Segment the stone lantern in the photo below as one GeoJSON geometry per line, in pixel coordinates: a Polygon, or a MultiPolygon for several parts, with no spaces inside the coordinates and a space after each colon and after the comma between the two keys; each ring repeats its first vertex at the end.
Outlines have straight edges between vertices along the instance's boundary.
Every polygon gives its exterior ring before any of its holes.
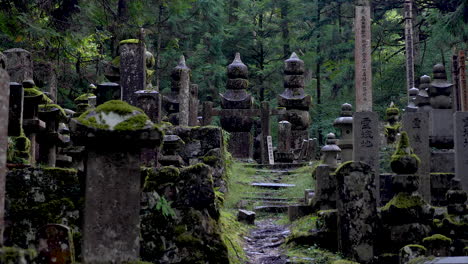
{"type": "Polygon", "coordinates": [[[336,169],[338,165],[337,160],[337,155],[342,152],[341,151],[340,146],[339,148],[336,144],[336,140],[337,141],[334,133],[329,133],[327,136],[326,144],[321,150],[322,154],[322,158],[323,164],[329,165],[331,169],[336,169]]]}
{"type": "Polygon", "coordinates": [[[341,133],[340,138],[338,141],[338,146],[341,150],[341,161],[344,162],[352,160],[353,146],[353,119],[352,104],[344,103],[341,108],[341,116],[334,120],[333,126],[339,129],[341,133]]]}

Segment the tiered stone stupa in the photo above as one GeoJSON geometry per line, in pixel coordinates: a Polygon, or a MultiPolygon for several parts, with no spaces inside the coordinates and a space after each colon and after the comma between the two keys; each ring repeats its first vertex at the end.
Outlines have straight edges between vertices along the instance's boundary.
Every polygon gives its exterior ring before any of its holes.
{"type": "Polygon", "coordinates": [[[303,141],[308,139],[308,129],[311,123],[309,109],[311,102],[311,96],[305,94],[304,88],[305,84],[304,78],[305,66],[303,61],[294,53],[292,53],[291,57],[285,61],[284,76],[284,86],[285,90],[278,97],[278,106],[286,108],[286,113],[279,118],[281,119],[290,122],[292,126],[291,132],[292,136],[291,148],[294,150],[300,148],[303,141]]]}

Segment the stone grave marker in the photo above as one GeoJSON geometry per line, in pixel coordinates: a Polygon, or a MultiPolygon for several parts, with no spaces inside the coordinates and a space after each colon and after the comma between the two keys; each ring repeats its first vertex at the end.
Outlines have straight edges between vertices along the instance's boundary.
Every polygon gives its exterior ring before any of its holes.
{"type": "Polygon", "coordinates": [[[122,88],[122,100],[127,102],[132,105],[136,105],[137,101],[135,93],[136,91],[145,90],[146,86],[146,65],[145,46],[141,39],[136,39],[134,40],[124,40],[120,42],[120,84],[122,88]]]}
{"type": "MultiPolygon", "coordinates": [[[[363,162],[371,166],[374,173],[375,178],[374,182],[376,187],[380,186],[379,171],[379,147],[378,114],[374,112],[356,112],[353,116],[353,139],[354,143],[353,148],[353,160],[357,162],[363,162]]],[[[378,187],[376,190],[376,199],[379,204],[380,192],[378,187]]]]}
{"type": "Polygon", "coordinates": [[[10,81],[13,82],[21,83],[25,80],[33,80],[33,63],[31,54],[29,51],[19,48],[12,48],[14,49],[9,49],[3,52],[7,58],[6,68],[10,77],[10,81]]]}
{"type": "Polygon", "coordinates": [[[355,77],[356,103],[356,112],[367,111],[372,111],[372,76],[371,53],[371,25],[370,6],[367,4],[363,6],[357,5],[355,8],[355,77]]]}
{"type": "Polygon", "coordinates": [[[37,259],[39,263],[48,264],[71,264],[75,263],[75,256],[73,240],[71,229],[66,226],[58,224],[49,224],[42,227],[37,231],[37,247],[38,255],[37,259]]]}
{"type": "Polygon", "coordinates": [[[403,115],[402,120],[403,130],[407,132],[411,146],[414,150],[414,152],[421,160],[417,173],[420,182],[418,191],[427,202],[430,202],[431,198],[430,166],[431,160],[431,150],[429,144],[429,117],[427,113],[423,112],[407,112],[403,115]]]}
{"type": "Polygon", "coordinates": [[[7,155],[8,143],[8,131],[9,109],[9,102],[10,98],[9,93],[10,93],[9,76],[6,70],[0,68],[0,120],[2,120],[2,124],[0,127],[0,247],[3,243],[4,219],[5,197],[6,168],[7,155]]]}
{"type": "Polygon", "coordinates": [[[456,177],[460,179],[462,186],[463,190],[468,191],[468,129],[468,112],[456,112],[454,115],[454,127],[455,125],[454,135],[455,145],[454,143],[455,155],[455,173],[456,177]]]}
{"type": "Polygon", "coordinates": [[[377,216],[376,186],[375,181],[376,177],[372,167],[362,162],[354,162],[350,161],[345,163],[336,171],[337,189],[338,231],[338,248],[344,255],[355,260],[360,263],[369,263],[373,260],[374,254],[375,225],[377,216]]]}
{"type": "Polygon", "coordinates": [[[273,150],[272,138],[271,136],[267,136],[268,155],[269,159],[269,163],[270,165],[274,165],[274,161],[273,150]]]}

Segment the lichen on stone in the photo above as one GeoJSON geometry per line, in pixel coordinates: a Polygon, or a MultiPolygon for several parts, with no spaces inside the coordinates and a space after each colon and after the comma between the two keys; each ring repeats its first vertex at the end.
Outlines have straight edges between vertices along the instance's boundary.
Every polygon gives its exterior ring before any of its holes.
{"type": "Polygon", "coordinates": [[[17,164],[29,164],[31,145],[31,141],[25,135],[23,129],[21,129],[20,135],[17,137],[8,137],[7,160],[8,163],[17,164]]]}

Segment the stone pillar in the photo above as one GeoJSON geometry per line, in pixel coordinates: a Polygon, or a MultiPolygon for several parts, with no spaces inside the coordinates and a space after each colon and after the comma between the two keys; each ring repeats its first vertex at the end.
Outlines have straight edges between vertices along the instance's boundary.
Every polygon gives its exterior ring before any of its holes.
{"type": "Polygon", "coordinates": [[[355,80],[356,102],[356,112],[367,111],[372,111],[372,76],[371,53],[371,24],[370,7],[368,3],[363,6],[356,6],[355,11],[355,80]]]}
{"type": "Polygon", "coordinates": [[[356,162],[362,162],[368,164],[372,169],[375,177],[374,181],[376,188],[375,192],[377,204],[380,202],[380,198],[379,159],[379,133],[378,129],[379,125],[378,114],[374,112],[356,112],[353,116],[353,137],[354,141],[353,152],[353,160],[356,162]]]}
{"type": "Polygon", "coordinates": [[[191,84],[190,87],[190,100],[189,106],[190,104],[189,115],[189,121],[188,125],[191,126],[197,126],[199,125],[198,118],[198,110],[199,106],[198,93],[198,85],[196,84],[191,84]]]}
{"type": "Polygon", "coordinates": [[[429,86],[430,88],[431,79],[429,76],[425,75],[420,78],[420,83],[418,95],[416,97],[415,102],[418,108],[417,110],[420,112],[430,112],[432,108],[431,103],[430,105],[430,100],[428,92],[429,86]]]}
{"type": "Polygon", "coordinates": [[[353,146],[353,116],[352,107],[349,103],[344,103],[341,108],[341,116],[334,120],[333,127],[340,129],[341,135],[340,133],[340,138],[337,145],[341,150],[341,163],[352,160],[353,146]]]}
{"type": "Polygon", "coordinates": [[[314,211],[336,209],[337,195],[337,184],[335,175],[331,172],[335,169],[331,169],[329,165],[325,164],[320,164],[315,170],[315,194],[312,200],[311,204],[314,210],[314,211]]]}
{"type": "Polygon", "coordinates": [[[57,146],[60,141],[60,137],[58,133],[58,127],[61,120],[66,118],[58,107],[56,107],[53,105],[47,105],[39,108],[39,118],[46,123],[46,130],[38,135],[38,141],[40,144],[39,155],[38,159],[40,163],[45,164],[50,167],[56,167],[57,151],[57,146]]]}
{"type": "Polygon", "coordinates": [[[161,132],[154,128],[148,117],[141,110],[136,108],[132,109],[126,102],[115,102],[111,104],[104,104],[108,109],[116,108],[110,113],[90,111],[89,116],[83,117],[85,122],[98,114],[103,117],[98,120],[96,125],[107,129],[86,126],[76,120],[72,120],[73,141],[80,145],[86,146],[87,151],[86,170],[86,182],[82,253],[84,263],[117,263],[137,261],[139,256],[140,222],[140,198],[141,184],[140,157],[142,148],[155,148],[161,144],[162,138],[161,132]],[[130,122],[132,117],[139,121],[141,117],[148,121],[142,123],[130,122]]]}
{"type": "Polygon", "coordinates": [[[156,123],[160,123],[161,121],[161,97],[159,92],[154,90],[140,90],[142,91],[137,91],[135,96],[136,98],[136,106],[142,109],[148,116],[152,122],[156,123]]]}
{"type": "Polygon", "coordinates": [[[36,138],[37,133],[44,130],[46,128],[46,124],[38,118],[38,112],[39,104],[48,103],[44,98],[45,95],[41,92],[35,89],[35,83],[31,80],[27,80],[23,82],[23,85],[25,93],[24,98],[23,125],[24,131],[26,135],[29,139],[31,143],[30,154],[30,164],[35,165],[37,158],[37,153],[36,149],[37,145],[36,138]],[[34,91],[30,93],[29,91],[34,91]]]}
{"type": "Polygon", "coordinates": [[[213,103],[208,101],[207,102],[203,102],[202,107],[202,126],[206,126],[210,125],[212,121],[213,103]]]}
{"type": "MultiPolygon", "coordinates": [[[[233,61],[227,68],[227,73],[228,77],[225,94],[221,94],[221,109],[238,109],[240,110],[249,109],[253,108],[253,98],[246,90],[248,87],[248,70],[246,65],[241,61],[239,53],[236,53],[235,59],[233,61]]],[[[223,129],[231,133],[228,149],[232,154],[234,158],[245,159],[251,159],[253,156],[253,137],[251,132],[254,121],[252,117],[243,115],[241,111],[236,112],[234,111],[230,114],[221,116],[220,122],[223,129]]]]}
{"type": "Polygon", "coordinates": [[[374,257],[374,244],[376,229],[377,207],[376,194],[377,186],[375,182],[376,175],[371,166],[361,162],[347,162],[341,166],[336,172],[337,186],[338,234],[338,248],[345,256],[351,258],[360,263],[370,263],[374,257]]]}
{"type": "Polygon", "coordinates": [[[0,246],[4,245],[3,244],[3,232],[5,227],[4,222],[5,193],[6,166],[7,157],[8,141],[8,131],[9,109],[10,91],[9,78],[8,73],[4,69],[0,68],[0,120],[2,120],[2,125],[0,128],[0,246]]]}
{"type": "Polygon", "coordinates": [[[466,57],[465,52],[464,50],[460,50],[458,56],[459,76],[459,84],[460,96],[459,94],[461,105],[461,111],[468,111],[468,91],[466,75],[466,57]]]}
{"type": "Polygon", "coordinates": [[[172,77],[172,87],[173,91],[178,91],[178,101],[179,107],[178,120],[178,125],[183,126],[188,126],[189,122],[190,98],[190,69],[186,65],[185,61],[185,57],[182,55],[177,66],[173,70],[171,75],[172,77]]]}
{"type": "Polygon", "coordinates": [[[32,57],[30,52],[26,50],[18,48],[13,48],[3,52],[7,58],[7,66],[6,68],[10,76],[10,81],[13,82],[21,83],[25,80],[33,80],[33,64],[32,57]]]}
{"type": "Polygon", "coordinates": [[[390,107],[386,109],[386,119],[387,123],[384,128],[385,128],[385,136],[387,140],[387,144],[390,145],[395,143],[396,142],[396,138],[401,129],[401,125],[399,121],[399,117],[400,111],[397,107],[396,108],[393,102],[391,102],[390,107]]]}
{"type": "Polygon", "coordinates": [[[455,176],[461,180],[461,184],[464,191],[468,192],[468,112],[456,112],[454,115],[454,126],[455,154],[455,176]]]}
{"type": "Polygon", "coordinates": [[[331,133],[330,132],[327,136],[326,145],[321,150],[323,156],[322,157],[322,163],[328,165],[331,169],[335,169],[338,167],[337,156],[340,152],[341,154],[341,150],[336,144],[336,139],[335,134],[331,133]]]}
{"type": "Polygon", "coordinates": [[[124,40],[120,42],[120,82],[122,94],[122,100],[127,102],[132,105],[137,105],[135,93],[136,91],[145,90],[146,86],[146,65],[145,46],[142,40],[138,40],[124,40]]]}
{"type": "Polygon", "coordinates": [[[454,54],[453,56],[452,54],[452,80],[453,84],[452,97],[452,109],[454,109],[454,111],[461,111],[461,103],[460,96],[461,94],[459,85],[460,85],[459,75],[458,54],[454,54]]]}
{"type": "Polygon", "coordinates": [[[23,123],[22,121],[23,117],[23,106],[24,94],[23,87],[21,84],[14,82],[10,82],[9,86],[10,86],[9,112],[8,133],[9,136],[20,136],[23,123]]]}
{"type": "Polygon", "coordinates": [[[299,59],[296,53],[292,53],[291,57],[285,61],[284,74],[284,92],[278,96],[278,106],[286,108],[286,113],[280,116],[280,120],[285,120],[290,122],[292,126],[291,137],[291,147],[293,150],[300,149],[303,140],[308,140],[308,129],[311,123],[309,112],[309,108],[311,103],[311,99],[310,95],[306,95],[304,89],[304,78],[305,66],[303,61],[299,59]]]}
{"type": "Polygon", "coordinates": [[[110,82],[106,82],[97,85],[96,93],[97,101],[96,106],[98,106],[108,101],[113,100],[120,100],[122,99],[121,88],[117,83],[110,82]]]}
{"type": "Polygon", "coordinates": [[[57,79],[56,70],[54,64],[50,62],[37,62],[37,60],[34,64],[34,80],[38,87],[40,87],[42,91],[48,92],[50,98],[53,102],[57,102],[57,79]]]}
{"type": "Polygon", "coordinates": [[[278,162],[291,163],[294,159],[294,155],[291,150],[291,141],[292,143],[291,136],[292,138],[291,131],[291,123],[287,121],[280,121],[278,125],[278,144],[277,149],[275,153],[275,160],[278,162]]]}
{"type": "Polygon", "coordinates": [[[431,151],[429,144],[429,117],[427,113],[421,112],[408,112],[403,115],[402,120],[403,129],[408,135],[411,146],[421,161],[417,173],[420,182],[418,191],[425,200],[430,203],[431,199],[430,167],[431,159],[430,153],[431,151]]]}
{"type": "Polygon", "coordinates": [[[415,79],[414,72],[414,65],[413,32],[413,5],[412,0],[405,0],[404,7],[405,29],[405,40],[406,68],[407,88],[409,97],[408,100],[409,103],[411,99],[411,95],[409,95],[409,90],[415,87],[414,80],[415,79]]]}
{"type": "MultiPolygon", "coordinates": [[[[266,164],[269,160],[269,154],[267,140],[267,136],[271,136],[270,125],[270,107],[269,102],[263,101],[265,102],[261,102],[261,112],[260,116],[261,122],[261,127],[262,131],[261,136],[261,146],[262,164],[266,164]]],[[[273,151],[273,149],[270,150],[273,151]]]]}

